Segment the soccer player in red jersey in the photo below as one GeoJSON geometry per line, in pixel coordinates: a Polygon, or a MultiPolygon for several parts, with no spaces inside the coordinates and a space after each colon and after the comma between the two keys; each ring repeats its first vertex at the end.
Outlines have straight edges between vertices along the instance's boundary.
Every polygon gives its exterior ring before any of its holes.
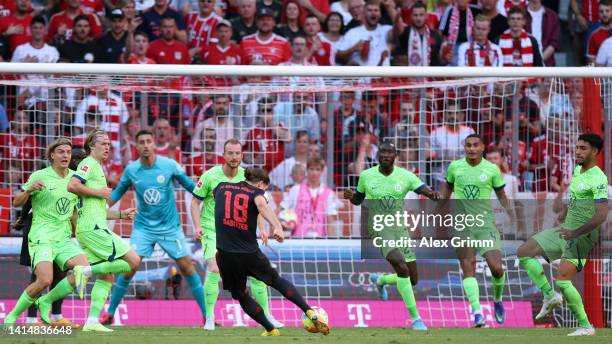
{"type": "Polygon", "coordinates": [[[332,51],[333,51],[332,46],[328,41],[322,40],[319,36],[321,29],[320,23],[317,17],[313,15],[308,15],[305,20],[304,25],[304,30],[307,36],[307,46],[308,52],[307,56],[310,63],[322,66],[329,66],[334,65],[335,56],[333,56],[332,51]]]}
{"type": "MultiPolygon", "coordinates": [[[[64,10],[52,16],[49,22],[48,31],[47,33],[48,41],[59,41],[60,43],[71,39],[72,33],[73,21],[77,16],[85,13],[81,8],[82,0],[67,0],[67,8],[64,10]]],[[[90,35],[94,38],[100,37],[103,33],[100,19],[94,14],[87,14],[89,18],[91,29],[90,35]]]]}
{"type": "Polygon", "coordinates": [[[175,19],[171,17],[164,17],[161,22],[161,37],[153,42],[151,44],[147,52],[147,56],[159,64],[190,64],[191,58],[189,51],[186,45],[175,39],[177,26],[175,19]]]}
{"type": "Polygon", "coordinates": [[[31,0],[15,0],[15,10],[11,15],[0,18],[0,31],[8,40],[10,53],[13,53],[17,46],[30,42],[31,37],[30,28],[30,23],[33,17],[32,15],[31,0]]]}
{"type": "Polygon", "coordinates": [[[263,8],[258,11],[257,18],[257,23],[258,31],[254,34],[244,37],[241,42],[241,45],[245,59],[245,64],[250,65],[254,62],[270,65],[276,65],[288,60],[291,56],[291,49],[288,41],[284,38],[277,35],[273,32],[276,22],[272,11],[266,8],[263,8]]]}
{"type": "Polygon", "coordinates": [[[215,37],[215,30],[217,23],[224,19],[214,12],[215,0],[199,0],[199,12],[195,11],[189,12],[185,17],[185,24],[188,36],[188,40],[187,40],[191,55],[194,56],[200,53],[201,49],[211,43],[211,39],[215,37]]]}

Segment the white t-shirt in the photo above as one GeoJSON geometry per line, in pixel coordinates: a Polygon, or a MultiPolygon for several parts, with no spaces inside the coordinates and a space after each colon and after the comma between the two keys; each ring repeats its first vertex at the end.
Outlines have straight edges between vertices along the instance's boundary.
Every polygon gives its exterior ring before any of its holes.
{"type": "Polygon", "coordinates": [[[610,37],[605,40],[600,47],[596,57],[596,64],[609,67],[612,66],[612,37],[610,37]]]}
{"type": "MultiPolygon", "coordinates": [[[[368,59],[365,61],[361,59],[361,52],[357,51],[351,56],[351,60],[355,61],[362,66],[377,66],[380,61],[381,56],[384,51],[389,49],[387,42],[388,33],[392,30],[392,26],[379,24],[374,30],[370,31],[366,29],[364,25],[359,26],[352,29],[347,32],[338,47],[338,50],[348,50],[361,40],[370,41],[368,59]]],[[[389,57],[384,61],[383,66],[389,66],[389,57]]]]}
{"type": "Polygon", "coordinates": [[[528,11],[531,16],[532,20],[531,25],[531,33],[537,41],[541,52],[543,48],[542,43],[542,32],[543,16],[545,12],[543,5],[538,11],[533,11],[528,8],[528,11]]]}
{"type": "Polygon", "coordinates": [[[433,130],[430,136],[431,140],[430,144],[431,148],[439,157],[443,155],[445,159],[456,159],[463,156],[464,147],[464,143],[467,136],[474,133],[474,130],[470,127],[464,125],[460,125],[457,131],[453,131],[446,126],[439,127],[433,130]]]}
{"type": "Polygon", "coordinates": [[[352,19],[352,16],[348,10],[348,8],[346,9],[345,10],[342,6],[342,1],[338,1],[333,3],[330,5],[330,11],[333,12],[337,12],[341,14],[343,19],[343,22],[345,26],[349,24],[352,19]]]}
{"type": "MultiPolygon", "coordinates": [[[[25,62],[28,56],[32,57],[33,56],[37,57],[39,63],[57,63],[59,59],[59,53],[56,48],[45,43],[42,48],[38,49],[32,46],[31,43],[26,43],[18,46],[15,50],[12,57],[11,62],[25,62]]],[[[49,98],[48,93],[48,89],[45,87],[33,86],[19,87],[19,95],[26,91],[32,96],[26,100],[26,105],[31,106],[39,100],[45,101],[49,98]]],[[[29,74],[22,77],[32,81],[41,81],[46,79],[43,75],[37,75],[29,74]]]]}
{"type": "MultiPolygon", "coordinates": [[[[289,193],[286,193],[280,205],[281,209],[295,209],[300,191],[301,185],[295,185],[290,188],[289,193]]],[[[334,191],[330,192],[329,201],[327,202],[326,215],[332,216],[333,215],[337,215],[340,201],[339,202],[338,198],[334,191]]],[[[311,198],[314,199],[323,192],[325,186],[322,184],[317,188],[308,188],[311,198]]]]}
{"type": "MultiPolygon", "coordinates": [[[[285,190],[285,187],[294,183],[293,179],[291,177],[291,173],[293,168],[298,161],[294,157],[290,157],[285,159],[277,166],[270,172],[269,176],[271,183],[279,188],[283,191],[285,190]]],[[[327,178],[327,167],[325,167],[322,173],[320,178],[321,184],[324,184],[327,178]]],[[[306,166],[303,167],[306,169],[306,166]]]]}

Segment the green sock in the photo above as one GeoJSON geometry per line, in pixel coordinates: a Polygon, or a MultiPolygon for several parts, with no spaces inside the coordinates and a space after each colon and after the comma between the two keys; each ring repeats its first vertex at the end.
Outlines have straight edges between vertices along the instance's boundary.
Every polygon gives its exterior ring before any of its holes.
{"type": "Polygon", "coordinates": [[[45,295],[41,298],[41,302],[44,298],[44,302],[51,304],[56,301],[64,298],[73,292],[73,288],[67,279],[68,278],[63,278],[56,286],[45,295]]]}
{"type": "Polygon", "coordinates": [[[397,274],[385,274],[380,276],[379,281],[381,285],[396,285],[398,280],[398,278],[397,274]]]}
{"type": "Polygon", "coordinates": [[[493,297],[495,302],[500,302],[502,299],[503,290],[505,285],[505,272],[501,277],[497,278],[493,275],[491,280],[493,287],[493,297]]]}
{"type": "Polygon", "coordinates": [[[105,262],[91,266],[92,275],[107,274],[111,274],[126,273],[131,271],[129,264],[125,260],[121,259],[117,259],[110,262],[105,262]]]}
{"type": "Polygon", "coordinates": [[[268,287],[265,283],[258,280],[250,276],[250,287],[251,293],[256,302],[263,308],[264,314],[269,315],[269,306],[268,287]]]}
{"type": "Polygon", "coordinates": [[[546,277],[544,273],[544,270],[538,259],[530,257],[526,257],[518,259],[522,268],[526,270],[529,277],[533,282],[542,292],[545,298],[549,298],[553,296],[553,290],[546,277]]]}
{"type": "Polygon", "coordinates": [[[27,293],[28,292],[24,291],[19,298],[15,306],[14,307],[7,316],[6,318],[17,318],[34,303],[35,299],[31,298],[27,293]]]}
{"type": "Polygon", "coordinates": [[[415,297],[413,291],[411,282],[409,277],[407,278],[397,277],[397,288],[400,294],[409,313],[412,320],[415,320],[420,318],[416,303],[415,297]]]}
{"type": "Polygon", "coordinates": [[[204,285],[205,297],[205,306],[207,317],[214,318],[214,314],[215,305],[217,301],[219,294],[219,288],[220,274],[216,272],[209,272],[206,277],[204,285]]]}
{"type": "Polygon", "coordinates": [[[108,297],[112,284],[104,280],[96,279],[93,287],[91,293],[91,299],[89,315],[90,318],[99,318],[100,313],[104,306],[108,297]]]}
{"type": "Polygon", "coordinates": [[[561,291],[565,299],[567,300],[569,307],[574,315],[577,319],[580,326],[583,327],[589,327],[591,326],[587,317],[583,304],[581,296],[573,285],[571,281],[567,280],[556,280],[555,282],[561,291]]]}
{"type": "Polygon", "coordinates": [[[475,277],[468,277],[463,280],[463,285],[464,291],[470,303],[473,312],[478,312],[481,310],[479,297],[479,288],[478,283],[475,277]]]}

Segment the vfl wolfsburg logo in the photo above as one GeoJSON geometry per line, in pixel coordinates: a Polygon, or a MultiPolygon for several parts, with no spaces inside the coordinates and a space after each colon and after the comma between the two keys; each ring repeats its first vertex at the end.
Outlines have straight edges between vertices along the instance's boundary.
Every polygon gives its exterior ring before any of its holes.
{"type": "Polygon", "coordinates": [[[467,199],[478,199],[480,195],[480,190],[478,186],[474,185],[466,185],[463,190],[464,196],[467,199]]]}
{"type": "Polygon", "coordinates": [[[63,197],[56,201],[56,205],[55,206],[56,210],[60,215],[64,215],[68,213],[70,209],[70,202],[67,198],[63,197]]]}

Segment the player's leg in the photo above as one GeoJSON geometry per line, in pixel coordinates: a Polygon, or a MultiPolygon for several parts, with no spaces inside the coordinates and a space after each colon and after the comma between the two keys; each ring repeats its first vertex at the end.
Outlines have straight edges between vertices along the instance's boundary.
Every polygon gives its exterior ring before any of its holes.
{"type": "MultiPolygon", "coordinates": [[[[37,324],[38,322],[38,310],[35,304],[33,304],[35,303],[31,304],[27,311],[26,320],[26,324],[37,324]]],[[[36,276],[34,272],[32,271],[30,278],[30,283],[32,283],[36,281],[36,276]]]]}
{"type": "Polygon", "coordinates": [[[556,278],[555,283],[559,288],[567,302],[570,309],[576,318],[579,326],[575,332],[569,334],[569,336],[579,336],[594,335],[595,331],[589,321],[583,304],[581,295],[573,285],[572,280],[578,271],[577,266],[579,263],[579,259],[561,259],[556,278]]]}
{"type": "Polygon", "coordinates": [[[190,256],[186,255],[186,256],[176,259],[176,263],[183,276],[185,277],[191,290],[191,292],[201,311],[203,319],[206,319],[206,310],[204,298],[204,294],[203,285],[200,277],[192,261],[190,256]]]}
{"type": "Polygon", "coordinates": [[[251,294],[258,304],[263,308],[264,314],[268,317],[269,321],[273,324],[275,328],[281,328],[285,325],[279,321],[275,319],[270,310],[269,300],[268,285],[261,281],[253,277],[249,277],[251,294]]]}
{"type": "Polygon", "coordinates": [[[207,271],[204,284],[205,304],[206,321],[204,329],[207,330],[215,330],[215,315],[214,313],[215,307],[220,291],[219,286],[220,278],[219,270],[215,256],[216,252],[216,234],[212,232],[212,235],[205,235],[202,242],[203,244],[204,258],[206,262],[207,271]]]}
{"type": "Polygon", "coordinates": [[[30,252],[32,252],[32,263],[34,267],[34,273],[36,277],[35,281],[26,287],[24,291],[20,296],[14,308],[9,312],[5,318],[4,323],[5,326],[13,325],[21,314],[31,306],[40,295],[52,282],[53,277],[52,256],[51,247],[47,245],[43,246],[37,245],[38,247],[34,250],[30,247],[30,252]]]}
{"type": "Polygon", "coordinates": [[[474,326],[478,328],[486,325],[484,317],[481,310],[479,286],[476,277],[476,253],[474,249],[469,247],[461,247],[456,249],[457,254],[463,275],[463,290],[469,301],[472,312],[474,315],[474,326]]]}
{"type": "Polygon", "coordinates": [[[105,304],[111,289],[114,276],[111,274],[107,274],[103,275],[96,275],[94,285],[91,292],[91,296],[90,307],[88,317],[83,329],[84,332],[94,331],[99,332],[111,332],[114,330],[104,327],[100,322],[100,314],[105,304]]]}
{"type": "Polygon", "coordinates": [[[549,229],[538,233],[529,239],[518,248],[517,253],[520,265],[526,272],[536,287],[540,289],[544,297],[542,308],[534,319],[540,319],[546,316],[554,309],[562,305],[562,297],[554,291],[546,276],[542,265],[537,257],[545,257],[548,261],[552,261],[561,257],[563,244],[557,232],[553,229],[549,229]]]}
{"type": "Polygon", "coordinates": [[[77,233],[77,237],[81,245],[86,252],[91,265],[91,275],[98,275],[126,273],[137,269],[140,263],[139,257],[122,238],[113,232],[107,229],[100,229],[77,233]]]}
{"type": "MultiPolygon", "coordinates": [[[[81,325],[80,324],[71,322],[69,319],[63,317],[62,312],[62,307],[64,299],[60,299],[53,302],[51,308],[51,316],[50,318],[53,326],[66,327],[70,327],[74,329],[80,329],[81,325]]],[[[67,272],[62,270],[60,266],[56,262],[53,266],[53,282],[49,288],[51,289],[56,287],[59,283],[63,279],[67,276],[67,272]]],[[[70,269],[74,266],[69,267],[66,263],[66,269],[70,269]]],[[[87,263],[85,258],[84,262],[87,263]]]]}
{"type": "Polygon", "coordinates": [[[387,260],[397,274],[397,280],[396,285],[398,290],[412,321],[412,328],[416,330],[425,330],[427,329],[419,314],[410,277],[410,270],[406,262],[407,258],[403,252],[396,248],[388,251],[382,250],[387,260]]]}
{"type": "Polygon", "coordinates": [[[500,250],[494,249],[483,253],[482,255],[485,259],[491,272],[491,283],[493,287],[493,292],[494,310],[496,322],[500,324],[504,322],[506,317],[505,310],[502,299],[506,276],[503,268],[502,259],[502,254],[500,250]]]}
{"type": "MultiPolygon", "coordinates": [[[[396,273],[390,274],[379,274],[371,273],[370,276],[370,280],[377,288],[379,294],[379,298],[384,301],[388,300],[388,292],[386,288],[387,285],[397,285],[397,277],[398,277],[396,273]]],[[[410,279],[412,286],[417,285],[418,281],[418,271],[416,261],[416,259],[407,259],[406,264],[408,266],[410,279]]]]}

